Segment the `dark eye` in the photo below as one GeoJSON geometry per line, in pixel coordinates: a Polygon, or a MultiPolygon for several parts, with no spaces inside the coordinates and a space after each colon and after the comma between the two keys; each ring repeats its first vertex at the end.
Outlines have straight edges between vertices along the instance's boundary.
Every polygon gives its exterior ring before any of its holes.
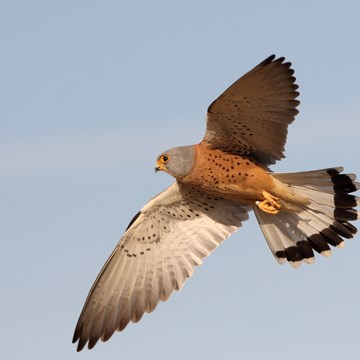
{"type": "Polygon", "coordinates": [[[163,163],[164,163],[168,162],[169,158],[167,155],[163,155],[161,159],[163,163]]]}

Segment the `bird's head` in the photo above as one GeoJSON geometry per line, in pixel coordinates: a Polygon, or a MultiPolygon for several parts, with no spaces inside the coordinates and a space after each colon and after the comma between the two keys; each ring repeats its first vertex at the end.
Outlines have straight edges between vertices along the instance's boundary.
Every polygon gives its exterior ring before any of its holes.
{"type": "Polygon", "coordinates": [[[155,172],[160,171],[164,171],[168,173],[176,178],[182,178],[188,174],[192,168],[194,164],[195,156],[195,148],[194,144],[189,146],[175,147],[164,152],[158,156],[156,163],[155,172]]]}

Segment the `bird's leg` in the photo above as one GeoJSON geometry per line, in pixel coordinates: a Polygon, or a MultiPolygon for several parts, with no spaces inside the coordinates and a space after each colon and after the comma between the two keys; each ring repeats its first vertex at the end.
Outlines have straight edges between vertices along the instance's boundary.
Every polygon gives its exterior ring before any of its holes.
{"type": "Polygon", "coordinates": [[[260,201],[256,201],[256,205],[263,211],[272,214],[277,214],[280,210],[281,206],[279,202],[279,198],[271,194],[264,190],[262,190],[262,193],[265,199],[266,200],[260,201]]]}

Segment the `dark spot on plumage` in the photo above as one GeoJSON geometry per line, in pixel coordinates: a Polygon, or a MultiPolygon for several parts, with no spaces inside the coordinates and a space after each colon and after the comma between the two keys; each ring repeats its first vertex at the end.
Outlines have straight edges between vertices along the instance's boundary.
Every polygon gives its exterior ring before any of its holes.
{"type": "Polygon", "coordinates": [[[351,226],[353,226],[347,222],[336,221],[336,222],[329,226],[329,229],[340,236],[344,238],[352,238],[354,233],[345,225],[347,224],[351,226]]]}
{"type": "Polygon", "coordinates": [[[319,232],[318,234],[314,234],[308,237],[307,239],[311,246],[316,252],[320,253],[324,251],[330,250],[330,248],[328,244],[324,238],[319,232]]]}
{"type": "Polygon", "coordinates": [[[284,251],[279,251],[275,252],[275,255],[277,258],[284,259],[286,258],[286,252],[284,251]]]}
{"type": "Polygon", "coordinates": [[[342,208],[349,209],[357,206],[357,201],[355,196],[351,195],[335,195],[334,197],[334,201],[336,208],[342,208]]]}
{"type": "Polygon", "coordinates": [[[333,175],[332,174],[331,179],[334,185],[341,185],[348,184],[353,182],[351,178],[348,175],[344,174],[336,174],[338,175],[333,175]]]}
{"type": "Polygon", "coordinates": [[[351,178],[351,177],[345,174],[341,174],[335,169],[330,169],[326,172],[331,176],[331,180],[334,185],[334,191],[335,193],[340,195],[350,193],[356,191],[358,188],[351,178]]]}
{"type": "Polygon", "coordinates": [[[287,260],[293,262],[300,261],[304,258],[303,257],[300,251],[297,246],[292,246],[285,249],[286,255],[287,260]]]}
{"type": "Polygon", "coordinates": [[[312,248],[308,241],[302,240],[303,241],[298,241],[296,244],[304,259],[308,259],[314,257],[314,253],[312,248]]]}
{"type": "Polygon", "coordinates": [[[329,169],[326,171],[331,177],[341,174],[335,169],[329,169]]]}
{"type": "Polygon", "coordinates": [[[338,234],[329,228],[326,228],[320,232],[321,234],[328,243],[333,246],[337,246],[338,245],[344,241],[338,234]]]}
{"type": "Polygon", "coordinates": [[[336,220],[345,221],[350,221],[357,220],[358,216],[356,211],[352,209],[340,209],[338,208],[334,210],[334,217],[336,220]]]}
{"type": "Polygon", "coordinates": [[[356,234],[357,232],[357,228],[353,225],[347,222],[342,222],[342,225],[346,227],[348,231],[352,234],[356,234]]]}
{"type": "Polygon", "coordinates": [[[352,183],[347,183],[349,184],[341,185],[336,185],[333,187],[335,194],[342,195],[347,194],[353,192],[357,190],[357,187],[352,183]]]}

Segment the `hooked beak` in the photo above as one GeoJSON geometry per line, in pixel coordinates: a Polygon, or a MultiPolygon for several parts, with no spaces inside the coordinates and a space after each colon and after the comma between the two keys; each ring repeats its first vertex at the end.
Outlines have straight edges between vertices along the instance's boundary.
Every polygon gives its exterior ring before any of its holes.
{"type": "Polygon", "coordinates": [[[164,164],[163,164],[159,161],[157,161],[156,166],[154,169],[156,174],[158,171],[164,171],[165,169],[164,164]]]}

